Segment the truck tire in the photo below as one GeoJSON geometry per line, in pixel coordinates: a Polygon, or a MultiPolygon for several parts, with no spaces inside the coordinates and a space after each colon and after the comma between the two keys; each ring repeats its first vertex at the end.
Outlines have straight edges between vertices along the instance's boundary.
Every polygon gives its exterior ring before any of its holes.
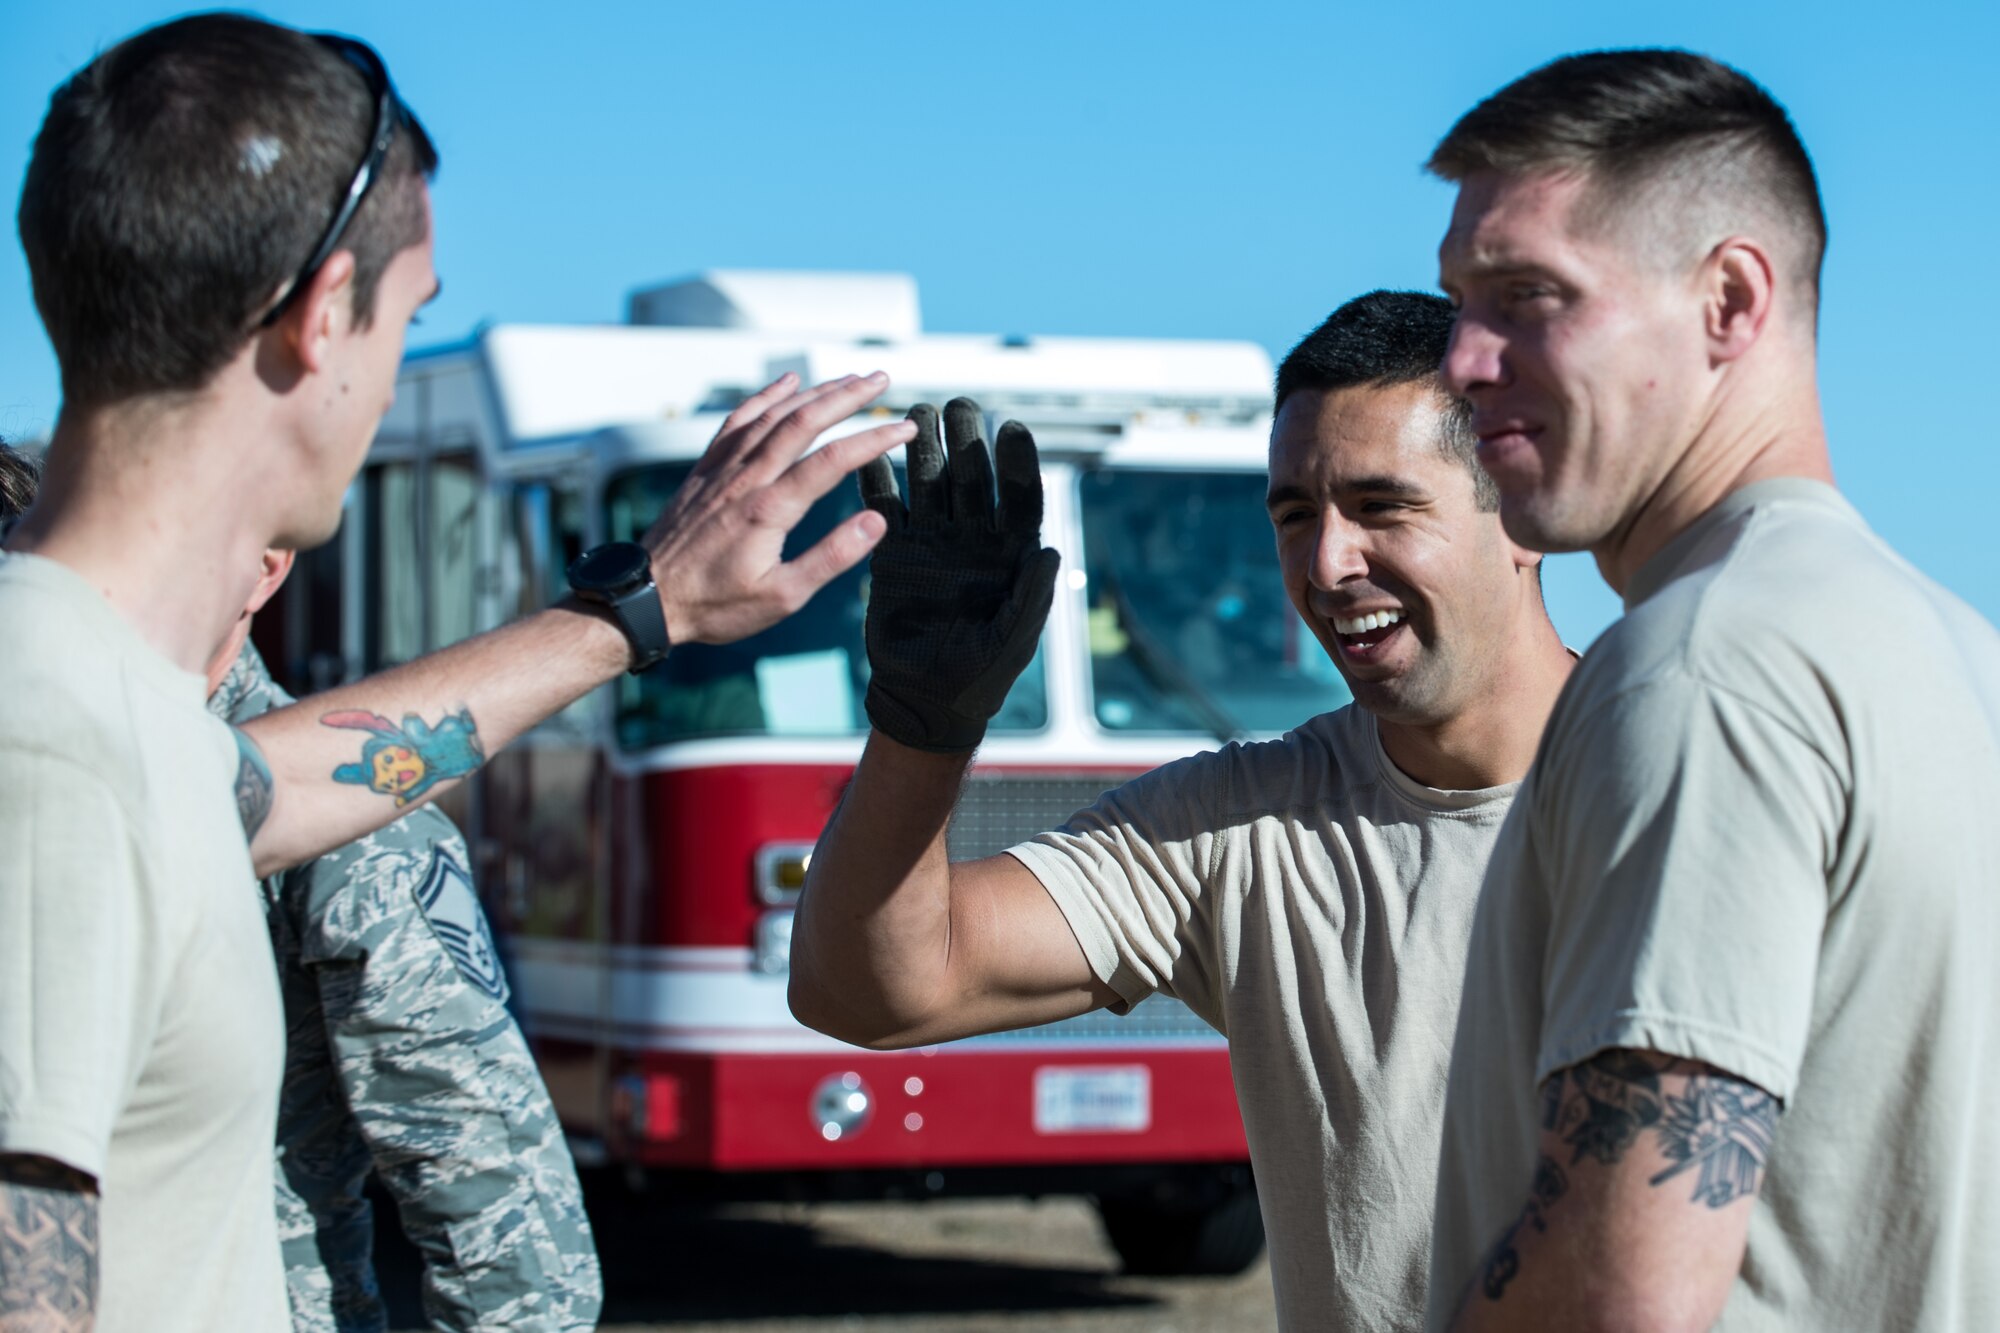
{"type": "Polygon", "coordinates": [[[1148,1197],[1104,1197],[1095,1201],[1107,1238],[1120,1257],[1124,1274],[1151,1276],[1225,1276],[1238,1274],[1250,1267],[1264,1250],[1265,1236],[1254,1187],[1239,1187],[1202,1204],[1185,1201],[1167,1203],[1148,1197]]]}

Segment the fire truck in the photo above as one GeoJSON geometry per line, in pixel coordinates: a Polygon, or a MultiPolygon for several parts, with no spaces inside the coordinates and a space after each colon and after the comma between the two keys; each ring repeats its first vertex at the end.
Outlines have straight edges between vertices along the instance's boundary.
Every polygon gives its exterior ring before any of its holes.
{"type": "MultiPolygon", "coordinates": [[[[913,280],[903,275],[717,271],[635,294],[623,325],[489,325],[461,344],[410,353],[335,542],[303,559],[258,640],[283,680],[311,691],[390,666],[550,604],[565,592],[564,568],[583,549],[643,532],[737,402],[786,369],[809,382],[881,368],[892,377],[886,402],[832,434],[960,394],[1031,427],[1040,447],[1047,500],[1044,539],[1063,554],[1059,591],[1037,654],[994,719],[948,833],[954,858],[985,857],[1058,823],[1102,792],[1170,759],[1238,737],[1276,734],[1347,699],[1344,686],[1285,601],[1263,503],[1271,366],[1261,347],[1234,342],[925,333],[913,280]]],[[[790,922],[816,840],[853,771],[866,730],[865,562],[780,625],[733,646],[680,645],[656,668],[606,685],[519,740],[454,795],[516,1005],[581,1166],[678,1197],[767,1198],[1079,1193],[1091,1197],[1130,1272],[1237,1272],[1261,1251],[1262,1236],[1224,1041],[1175,999],[1157,995],[1134,1008],[905,1052],[865,1052],[809,1031],[791,1017],[786,1000],[790,922]]],[[[792,538],[800,550],[858,508],[851,483],[822,499],[792,538]]]]}

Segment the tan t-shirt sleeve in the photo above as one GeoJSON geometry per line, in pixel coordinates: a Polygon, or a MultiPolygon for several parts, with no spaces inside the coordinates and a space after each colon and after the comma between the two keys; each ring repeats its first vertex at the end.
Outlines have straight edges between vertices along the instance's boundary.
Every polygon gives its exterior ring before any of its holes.
{"type": "Polygon", "coordinates": [[[1206,753],[1168,764],[1105,794],[1062,827],[1009,850],[1040,880],[1063,913],[1098,978],[1118,992],[1126,1009],[1157,990],[1176,996],[1211,1024],[1220,1027],[1208,885],[1222,822],[1217,816],[1223,756],[1206,753]]]}
{"type": "Polygon", "coordinates": [[[1550,917],[1537,1081],[1608,1048],[1635,1048],[1706,1061],[1785,1099],[1791,1094],[1807,1038],[1820,943],[1828,910],[1827,870],[1836,851],[1844,803],[1836,771],[1824,756],[1770,711],[1709,684],[1675,672],[1620,695],[1568,730],[1539,767],[1558,787],[1536,804],[1535,852],[1546,861],[1550,917]]]}
{"type": "Polygon", "coordinates": [[[138,893],[140,878],[123,810],[103,782],[75,762],[43,753],[0,750],[0,1151],[47,1156],[101,1179],[115,1121],[149,1043],[156,1004],[143,1004],[139,991],[158,970],[146,953],[161,946],[159,912],[138,893]]]}

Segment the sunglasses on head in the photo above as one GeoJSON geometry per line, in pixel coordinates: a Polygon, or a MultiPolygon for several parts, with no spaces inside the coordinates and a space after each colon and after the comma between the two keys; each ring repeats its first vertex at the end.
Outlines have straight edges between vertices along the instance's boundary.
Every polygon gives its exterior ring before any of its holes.
{"type": "Polygon", "coordinates": [[[267,328],[276,322],[336,249],[342,235],[382,168],[399,124],[413,124],[408,111],[395,92],[380,54],[364,42],[338,34],[314,33],[313,39],[342,57],[362,73],[377,106],[368,148],[338,208],[310,257],[300,269],[275,305],[260,319],[259,328],[267,328]]]}

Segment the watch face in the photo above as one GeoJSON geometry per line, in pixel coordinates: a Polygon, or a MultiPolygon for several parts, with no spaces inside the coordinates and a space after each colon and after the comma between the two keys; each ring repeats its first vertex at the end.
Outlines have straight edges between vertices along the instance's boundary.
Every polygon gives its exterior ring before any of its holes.
{"type": "Polygon", "coordinates": [[[568,579],[572,586],[580,591],[615,592],[630,588],[644,581],[650,573],[650,560],[643,547],[631,542],[614,542],[597,547],[578,557],[568,570],[568,579]]]}

